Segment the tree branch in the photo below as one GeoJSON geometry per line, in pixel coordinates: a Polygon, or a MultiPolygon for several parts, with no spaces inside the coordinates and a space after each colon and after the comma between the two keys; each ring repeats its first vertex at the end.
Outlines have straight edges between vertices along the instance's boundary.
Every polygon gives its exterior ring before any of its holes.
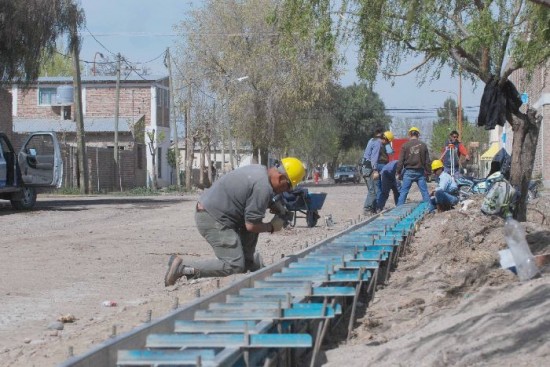
{"type": "Polygon", "coordinates": [[[452,58],[466,71],[470,73],[479,76],[484,82],[489,78],[484,76],[483,76],[479,67],[479,61],[476,60],[470,55],[460,47],[452,47],[449,52],[452,58]]]}
{"type": "MultiPolygon", "coordinates": [[[[411,69],[409,70],[404,73],[397,74],[385,72],[386,71],[381,70],[381,74],[382,73],[387,76],[393,77],[397,77],[404,76],[410,74],[415,71],[419,69],[427,63],[433,58],[431,57],[427,57],[429,58],[424,59],[421,63],[415,66],[411,69]]],[[[380,69],[380,66],[378,62],[377,61],[377,65],[380,69]]]]}
{"type": "MultiPolygon", "coordinates": [[[[499,54],[502,55],[500,60],[498,60],[498,63],[495,63],[497,67],[495,74],[497,75],[501,75],[502,70],[504,66],[504,60],[511,35],[510,29],[512,29],[519,15],[523,1],[519,0],[515,3],[515,7],[509,22],[505,27],[506,31],[504,36],[503,36],[499,54]]],[[[505,22],[501,17],[500,22],[505,22]]],[[[507,76],[508,76],[512,73],[510,72],[507,76]]]]}

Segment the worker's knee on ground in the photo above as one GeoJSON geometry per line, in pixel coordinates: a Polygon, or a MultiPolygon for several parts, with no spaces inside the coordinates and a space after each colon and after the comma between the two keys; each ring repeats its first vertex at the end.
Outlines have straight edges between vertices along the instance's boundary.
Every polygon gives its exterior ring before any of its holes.
{"type": "Polygon", "coordinates": [[[224,265],[225,270],[230,274],[237,274],[244,273],[245,271],[245,263],[244,259],[240,259],[235,261],[229,262],[226,261],[224,265]]]}

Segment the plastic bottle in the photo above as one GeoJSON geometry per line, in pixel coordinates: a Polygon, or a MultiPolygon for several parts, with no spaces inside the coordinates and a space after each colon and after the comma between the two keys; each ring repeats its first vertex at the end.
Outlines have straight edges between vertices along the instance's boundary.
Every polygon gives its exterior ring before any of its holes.
{"type": "Polygon", "coordinates": [[[510,218],[505,221],[504,230],[505,238],[515,263],[518,276],[521,281],[529,280],[539,274],[539,270],[535,263],[534,257],[527,243],[524,228],[515,220],[510,218]]]}
{"type": "Polygon", "coordinates": [[[102,302],[102,305],[105,307],[115,307],[117,306],[117,302],[115,301],[109,300],[105,300],[107,301],[102,302]]]}

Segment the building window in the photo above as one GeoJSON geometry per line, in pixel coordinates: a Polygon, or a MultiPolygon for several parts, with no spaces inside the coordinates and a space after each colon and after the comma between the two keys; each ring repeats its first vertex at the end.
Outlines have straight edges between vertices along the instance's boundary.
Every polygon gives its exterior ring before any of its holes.
{"type": "Polygon", "coordinates": [[[141,144],[137,144],[137,169],[143,169],[143,145],[141,144]]]}
{"type": "Polygon", "coordinates": [[[157,166],[158,170],[157,175],[158,178],[162,178],[162,149],[163,148],[159,147],[157,149],[157,166]]]}
{"type": "Polygon", "coordinates": [[[53,87],[47,87],[43,88],[41,86],[38,90],[38,104],[42,106],[47,106],[54,105],[56,102],[57,88],[53,87]]]}
{"type": "Polygon", "coordinates": [[[161,88],[157,88],[157,107],[162,108],[169,107],[169,91],[166,89],[161,88]]]}

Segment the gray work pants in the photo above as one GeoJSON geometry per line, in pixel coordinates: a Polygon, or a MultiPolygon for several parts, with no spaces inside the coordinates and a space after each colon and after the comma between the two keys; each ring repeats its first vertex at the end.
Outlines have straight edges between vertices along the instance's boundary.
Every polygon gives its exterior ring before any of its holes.
{"type": "Polygon", "coordinates": [[[369,168],[363,168],[362,171],[363,177],[367,186],[368,191],[364,203],[363,208],[364,212],[375,211],[377,207],[377,200],[378,192],[377,181],[372,178],[372,174],[373,170],[369,168]]]}
{"type": "Polygon", "coordinates": [[[188,264],[199,271],[198,277],[222,277],[232,274],[258,270],[254,262],[254,254],[258,238],[258,233],[249,232],[244,229],[239,231],[228,227],[218,222],[206,211],[199,211],[195,213],[195,221],[200,234],[203,236],[212,247],[217,258],[215,259],[202,260],[188,264]]]}

